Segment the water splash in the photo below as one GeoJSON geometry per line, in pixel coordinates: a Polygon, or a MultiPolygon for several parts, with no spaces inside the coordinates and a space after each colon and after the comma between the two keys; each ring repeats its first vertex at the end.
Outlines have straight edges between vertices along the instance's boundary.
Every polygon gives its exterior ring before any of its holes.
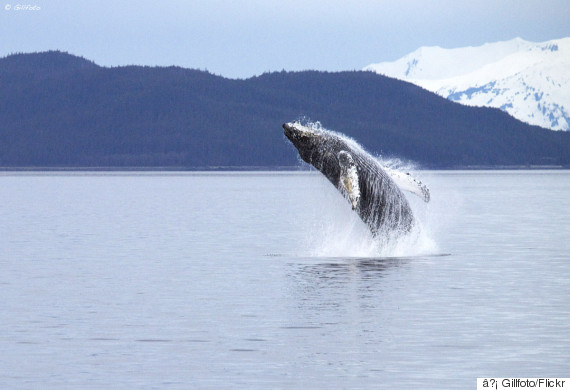
{"type": "Polygon", "coordinates": [[[314,257],[376,258],[421,256],[439,254],[439,247],[433,238],[429,220],[430,214],[428,205],[413,196],[408,197],[415,215],[416,223],[410,232],[403,234],[396,233],[373,236],[368,227],[351,208],[350,204],[345,201],[323,176],[315,176],[315,185],[310,188],[306,198],[311,198],[306,215],[303,238],[300,243],[299,254],[303,256],[314,257]]]}

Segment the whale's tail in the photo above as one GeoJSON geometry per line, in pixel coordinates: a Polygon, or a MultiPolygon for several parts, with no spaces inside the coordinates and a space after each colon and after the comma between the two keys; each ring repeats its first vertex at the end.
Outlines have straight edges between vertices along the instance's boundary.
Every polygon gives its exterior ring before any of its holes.
{"type": "Polygon", "coordinates": [[[414,194],[423,199],[426,203],[430,201],[430,194],[429,190],[425,184],[418,180],[414,178],[411,174],[407,172],[403,172],[384,166],[382,167],[385,171],[392,179],[400,189],[410,192],[414,194]]]}

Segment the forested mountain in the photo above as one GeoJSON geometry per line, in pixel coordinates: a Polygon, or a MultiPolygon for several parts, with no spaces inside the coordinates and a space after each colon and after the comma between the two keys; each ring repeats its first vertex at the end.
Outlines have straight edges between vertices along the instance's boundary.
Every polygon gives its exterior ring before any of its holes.
{"type": "Polygon", "coordinates": [[[17,54],[0,59],[0,167],[179,167],[188,168],[211,167],[270,167],[298,165],[297,153],[283,135],[281,124],[303,117],[321,122],[324,127],[350,135],[372,153],[412,160],[427,168],[492,165],[570,165],[570,132],[555,132],[525,124],[496,109],[467,107],[449,101],[414,85],[368,72],[342,72],[332,73],[315,71],[270,73],[244,80],[228,79],[202,71],[172,67],[146,67],[132,66],[112,68],[100,67],[90,61],[61,52],[46,52],[31,54],[17,54]]]}

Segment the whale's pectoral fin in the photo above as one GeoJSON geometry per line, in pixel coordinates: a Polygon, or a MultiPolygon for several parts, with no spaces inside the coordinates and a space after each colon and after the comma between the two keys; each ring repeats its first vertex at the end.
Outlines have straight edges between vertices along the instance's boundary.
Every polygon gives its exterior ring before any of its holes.
{"type": "Polygon", "coordinates": [[[383,168],[393,180],[396,184],[399,187],[403,190],[413,193],[423,199],[426,203],[430,201],[430,193],[428,188],[425,184],[420,181],[416,179],[408,173],[406,173],[393,169],[386,167],[383,168]]]}
{"type": "Polygon", "coordinates": [[[352,206],[352,209],[355,210],[359,206],[360,194],[358,171],[351,154],[345,151],[341,151],[338,155],[338,159],[340,167],[340,184],[348,196],[352,206]]]}

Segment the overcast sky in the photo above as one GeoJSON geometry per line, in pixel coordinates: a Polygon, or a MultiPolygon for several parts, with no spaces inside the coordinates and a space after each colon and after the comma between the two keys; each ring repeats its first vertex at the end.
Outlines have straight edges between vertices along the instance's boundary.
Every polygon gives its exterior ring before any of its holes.
{"type": "Polygon", "coordinates": [[[313,69],[334,71],[360,69],[371,63],[395,60],[421,46],[440,46],[448,48],[471,46],[519,37],[538,42],[570,36],[570,0],[280,0],[157,0],[153,1],[55,0],[26,0],[27,10],[15,0],[2,0],[3,4],[0,10],[0,56],[21,52],[60,50],[84,57],[104,66],[127,65],[175,65],[191,68],[206,69],[213,73],[234,78],[245,78],[268,71],[313,69]]]}

